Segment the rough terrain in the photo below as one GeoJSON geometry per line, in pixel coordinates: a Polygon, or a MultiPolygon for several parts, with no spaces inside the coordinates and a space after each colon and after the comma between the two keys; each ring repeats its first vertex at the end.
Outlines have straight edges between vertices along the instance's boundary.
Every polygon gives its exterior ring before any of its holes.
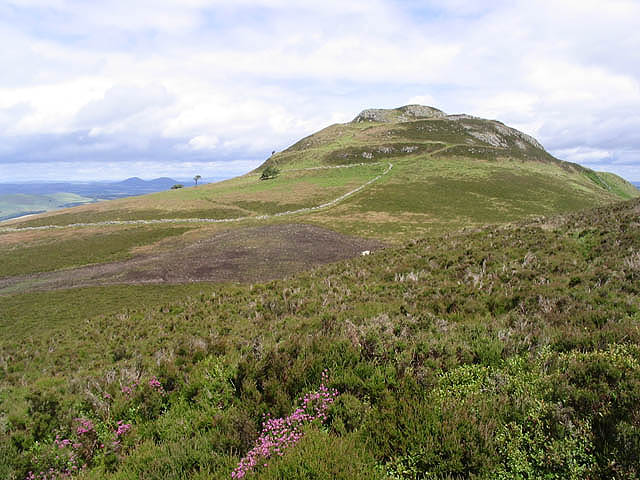
{"type": "Polygon", "coordinates": [[[378,241],[345,236],[323,228],[301,224],[282,224],[232,230],[199,241],[184,248],[138,255],[129,260],[97,264],[51,272],[0,278],[0,295],[23,290],[42,290],[112,284],[183,283],[204,281],[223,282],[253,282],[277,279],[315,266],[353,257],[366,250],[375,250],[384,246],[378,241]]]}

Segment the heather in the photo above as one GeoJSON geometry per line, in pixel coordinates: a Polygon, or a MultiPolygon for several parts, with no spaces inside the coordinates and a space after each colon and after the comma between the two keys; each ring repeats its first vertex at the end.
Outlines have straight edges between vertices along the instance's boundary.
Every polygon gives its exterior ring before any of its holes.
{"type": "Polygon", "coordinates": [[[69,291],[24,294],[0,297],[0,478],[22,479],[50,472],[48,478],[230,478],[242,471],[244,478],[344,478],[438,479],[453,478],[637,479],[640,469],[640,202],[635,200],[594,210],[420,238],[366,256],[326,266],[282,280],[248,285],[195,285],[166,290],[166,297],[155,287],[106,287],[76,290],[86,303],[65,314],[69,291]]]}

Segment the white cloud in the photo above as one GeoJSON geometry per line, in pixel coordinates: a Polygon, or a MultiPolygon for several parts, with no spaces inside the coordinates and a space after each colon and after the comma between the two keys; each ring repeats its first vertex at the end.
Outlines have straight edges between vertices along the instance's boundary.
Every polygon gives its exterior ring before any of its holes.
{"type": "Polygon", "coordinates": [[[139,115],[151,109],[164,107],[171,103],[171,97],[163,86],[157,85],[150,85],[144,87],[117,85],[107,90],[101,99],[91,101],[82,107],[78,112],[75,119],[76,124],[81,128],[94,128],[123,121],[135,115],[139,115]]]}
{"type": "Polygon", "coordinates": [[[209,135],[200,135],[191,139],[188,143],[189,147],[195,150],[211,150],[215,149],[219,142],[219,140],[217,137],[209,135]]]}
{"type": "Polygon", "coordinates": [[[574,148],[561,149],[556,151],[556,154],[569,161],[582,164],[601,164],[603,161],[611,159],[612,155],[610,151],[586,147],[572,147],[574,148]]]}
{"type": "Polygon", "coordinates": [[[76,0],[10,0],[0,7],[0,42],[11,47],[0,50],[0,64],[5,65],[0,81],[0,163],[49,155],[52,161],[63,161],[65,155],[100,155],[106,166],[118,164],[118,158],[148,157],[149,165],[202,161],[202,155],[216,155],[218,168],[229,169],[233,159],[251,157],[256,162],[273,149],[278,149],[332,122],[351,120],[362,108],[397,106],[406,103],[427,103],[451,113],[464,112],[497,119],[535,135],[556,154],[585,163],[599,161],[628,176],[640,150],[640,31],[637,27],[640,5],[637,1],[613,0],[604,4],[592,0],[557,2],[551,0],[479,3],[467,0],[408,2],[374,0],[302,2],[279,0],[158,0],[87,2],[76,0]]]}

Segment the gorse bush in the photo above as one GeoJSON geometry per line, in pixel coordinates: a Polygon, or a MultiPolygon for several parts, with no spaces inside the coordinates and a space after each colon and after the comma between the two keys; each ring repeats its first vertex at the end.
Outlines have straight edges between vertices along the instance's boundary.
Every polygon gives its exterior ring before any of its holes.
{"type": "MultiPolygon", "coordinates": [[[[267,284],[192,286],[183,300],[158,299],[156,287],[138,287],[127,306],[101,314],[88,312],[49,322],[37,321],[40,310],[69,300],[63,291],[0,299],[1,311],[21,311],[22,330],[0,338],[0,477],[20,480],[52,470],[59,475],[75,464],[78,478],[109,479],[227,478],[243,464],[244,478],[535,479],[539,478],[632,479],[640,475],[640,283],[636,282],[635,255],[640,249],[639,200],[593,211],[424,239],[267,284]],[[94,434],[78,434],[78,418],[92,422],[94,434]],[[280,443],[279,429],[284,423],[297,441],[280,443]],[[341,394],[318,410],[316,402],[335,389],[341,394]],[[56,435],[81,447],[57,447],[56,435]]],[[[76,295],[92,294],[97,304],[111,305],[109,294],[123,298],[122,287],[77,290],[76,295]]]]}

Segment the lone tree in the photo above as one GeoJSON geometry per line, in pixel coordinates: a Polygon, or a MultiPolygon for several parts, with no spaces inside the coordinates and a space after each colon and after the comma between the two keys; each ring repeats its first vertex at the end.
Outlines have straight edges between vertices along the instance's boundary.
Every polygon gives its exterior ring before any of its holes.
{"type": "Polygon", "coordinates": [[[273,166],[269,165],[263,171],[260,177],[261,180],[265,180],[275,178],[280,172],[280,170],[273,166]]]}
{"type": "Polygon", "coordinates": [[[194,178],[195,186],[197,186],[198,182],[202,177],[199,175],[195,175],[194,178]]]}

